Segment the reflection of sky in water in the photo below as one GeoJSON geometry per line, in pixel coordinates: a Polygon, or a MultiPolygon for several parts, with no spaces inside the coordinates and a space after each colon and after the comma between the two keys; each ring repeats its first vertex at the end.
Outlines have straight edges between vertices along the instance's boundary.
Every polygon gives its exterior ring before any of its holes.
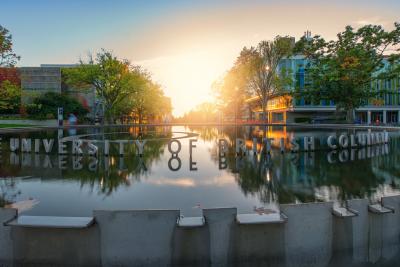
{"type": "MultiPolygon", "coordinates": [[[[132,149],[122,162],[118,157],[111,156],[109,169],[105,170],[104,157],[100,156],[96,171],[90,170],[91,160],[86,156],[80,161],[82,168],[74,170],[73,156],[66,156],[66,170],[58,169],[59,155],[49,155],[53,168],[43,168],[46,155],[31,155],[30,164],[23,165],[21,155],[17,155],[19,164],[10,164],[10,154],[4,148],[0,176],[23,177],[0,179],[0,205],[11,205],[7,202],[17,202],[27,214],[44,215],[64,215],[75,216],[90,215],[93,209],[180,209],[184,215],[200,215],[202,208],[221,207],[237,207],[240,213],[254,212],[254,207],[263,207],[276,209],[278,203],[292,203],[322,201],[335,201],[339,204],[350,198],[368,197],[371,202],[376,202],[380,196],[398,193],[400,169],[397,165],[398,159],[398,139],[393,136],[388,155],[376,155],[375,150],[369,151],[362,160],[351,160],[349,154],[344,162],[340,162],[339,153],[332,155],[335,163],[330,164],[326,151],[293,154],[289,152],[282,154],[275,150],[270,157],[249,155],[241,159],[234,157],[234,150],[232,146],[226,157],[226,169],[219,169],[218,138],[224,137],[229,141],[239,138],[246,139],[249,144],[253,137],[262,137],[265,131],[270,137],[295,137],[313,134],[326,137],[333,132],[321,130],[317,132],[308,130],[293,131],[286,129],[271,130],[240,128],[229,128],[225,129],[207,128],[190,129],[181,127],[174,127],[172,132],[199,132],[191,158],[189,152],[189,139],[180,139],[182,147],[177,159],[172,159],[166,141],[148,141],[142,165],[132,149]],[[171,169],[177,168],[180,160],[180,168],[176,171],[170,170],[168,163],[171,159],[171,169]]],[[[127,138],[130,134],[137,134],[137,129],[124,129],[128,134],[111,134],[108,138],[127,138]]],[[[157,136],[156,130],[151,129],[147,136],[157,136]]],[[[162,136],[169,136],[171,131],[163,129],[162,136]]],[[[31,138],[43,137],[43,134],[34,133],[31,138]]],[[[79,130],[77,134],[86,133],[79,130]]],[[[49,139],[52,133],[47,133],[49,139]]]]}

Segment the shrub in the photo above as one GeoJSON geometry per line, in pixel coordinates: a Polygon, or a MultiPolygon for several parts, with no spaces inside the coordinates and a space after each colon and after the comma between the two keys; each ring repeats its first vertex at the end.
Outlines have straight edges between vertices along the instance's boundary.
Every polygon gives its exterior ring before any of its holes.
{"type": "Polygon", "coordinates": [[[64,120],[71,113],[75,114],[79,119],[83,119],[89,111],[79,102],[75,99],[66,95],[52,92],[49,92],[34,99],[32,104],[26,105],[26,110],[29,116],[33,118],[40,119],[52,119],[57,118],[58,107],[63,107],[64,111],[64,120]]]}
{"type": "Polygon", "coordinates": [[[18,114],[21,102],[21,87],[7,80],[6,80],[2,82],[0,82],[0,114],[18,114]]]}
{"type": "Polygon", "coordinates": [[[294,121],[296,123],[309,123],[311,122],[311,118],[303,117],[297,117],[299,118],[295,118],[294,121]]]}

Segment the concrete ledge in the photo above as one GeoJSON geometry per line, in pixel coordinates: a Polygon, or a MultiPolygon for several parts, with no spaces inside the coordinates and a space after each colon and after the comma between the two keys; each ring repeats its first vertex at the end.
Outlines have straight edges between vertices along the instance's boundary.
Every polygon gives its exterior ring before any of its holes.
{"type": "Polygon", "coordinates": [[[254,213],[252,214],[238,214],[236,217],[236,221],[240,224],[260,224],[279,223],[284,223],[288,220],[287,216],[282,213],[262,214],[258,214],[254,213]]]}
{"type": "Polygon", "coordinates": [[[201,227],[205,225],[205,220],[203,216],[199,217],[184,217],[182,216],[178,218],[177,223],[178,227],[184,228],[188,228],[201,227]]]}
{"type": "Polygon", "coordinates": [[[394,213],[394,208],[390,207],[385,207],[378,203],[379,204],[373,204],[368,206],[368,210],[373,213],[378,214],[394,213]]]}
{"type": "Polygon", "coordinates": [[[43,216],[19,216],[9,221],[3,223],[6,226],[14,226],[23,227],[40,228],[86,228],[90,226],[94,223],[94,217],[65,217],[43,216]]]}
{"type": "Polygon", "coordinates": [[[346,218],[358,216],[358,211],[355,210],[350,208],[342,207],[334,207],[332,210],[332,214],[337,217],[342,218],[346,218]]]}

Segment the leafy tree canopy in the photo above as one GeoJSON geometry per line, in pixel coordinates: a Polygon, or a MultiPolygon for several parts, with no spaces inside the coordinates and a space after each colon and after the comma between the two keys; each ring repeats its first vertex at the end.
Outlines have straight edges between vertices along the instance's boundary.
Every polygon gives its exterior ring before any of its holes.
{"type": "Polygon", "coordinates": [[[4,80],[0,85],[0,113],[5,114],[14,114],[18,113],[20,107],[21,101],[21,87],[7,80],[4,80]]]}
{"type": "Polygon", "coordinates": [[[13,47],[12,36],[7,29],[3,27],[0,24],[0,67],[11,67],[15,66],[17,62],[20,58],[17,54],[13,52],[13,47]]]}
{"type": "Polygon", "coordinates": [[[399,64],[400,24],[395,22],[393,30],[388,31],[377,25],[367,25],[357,29],[347,26],[343,32],[337,33],[337,40],[326,41],[321,36],[317,35],[312,38],[303,37],[296,43],[295,52],[304,55],[310,61],[306,67],[307,80],[309,85],[305,88],[297,88],[295,95],[299,97],[304,97],[315,103],[319,103],[320,100],[334,100],[338,110],[344,110],[348,112],[348,120],[353,121],[354,109],[362,105],[369,99],[375,97],[383,92],[371,90],[371,86],[374,81],[394,78],[399,72],[399,64]],[[385,62],[390,64],[384,69],[385,62]]]}

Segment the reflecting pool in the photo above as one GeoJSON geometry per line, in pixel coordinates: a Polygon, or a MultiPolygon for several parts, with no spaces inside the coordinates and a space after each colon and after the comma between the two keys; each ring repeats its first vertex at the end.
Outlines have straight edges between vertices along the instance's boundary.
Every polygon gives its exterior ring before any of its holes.
{"type": "Polygon", "coordinates": [[[189,127],[177,126],[173,127],[124,127],[35,131],[29,132],[0,134],[2,144],[0,170],[0,206],[15,207],[26,214],[35,215],[83,216],[91,215],[93,209],[180,209],[185,216],[200,215],[203,208],[220,207],[237,207],[239,213],[260,213],[277,212],[280,203],[297,203],[327,201],[334,201],[336,205],[342,205],[346,199],[367,198],[374,204],[382,196],[400,193],[399,136],[397,132],[389,132],[390,143],[352,149],[328,149],[326,143],[328,136],[353,135],[366,132],[366,130],[345,130],[294,128],[280,126],[258,127],[253,126],[239,127],[189,127]],[[290,152],[290,139],[301,140],[305,136],[315,136],[318,146],[315,152],[290,152]],[[10,144],[12,138],[31,139],[31,152],[12,151],[10,144]],[[83,140],[82,155],[72,153],[73,139],[83,140]],[[63,156],[57,153],[57,140],[65,140],[67,153],[63,156]],[[52,151],[45,153],[42,139],[56,140],[52,151]],[[264,138],[273,138],[270,153],[265,153],[264,138]],[[94,144],[99,148],[93,156],[89,153],[88,141],[94,144]],[[109,140],[109,156],[104,154],[105,140],[109,140]],[[35,139],[40,139],[39,153],[35,153],[35,139]],[[237,145],[247,148],[247,152],[237,151],[237,145]],[[143,154],[139,150],[139,145],[143,145],[143,154]],[[280,144],[281,137],[284,143],[280,144]],[[282,146],[285,151],[281,153],[282,146]]]}

